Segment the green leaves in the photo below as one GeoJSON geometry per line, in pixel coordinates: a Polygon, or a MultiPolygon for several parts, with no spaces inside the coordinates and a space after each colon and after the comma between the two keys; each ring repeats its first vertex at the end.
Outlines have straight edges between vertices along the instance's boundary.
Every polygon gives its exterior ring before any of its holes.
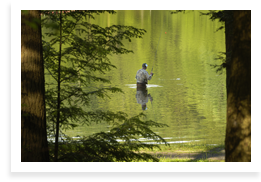
{"type": "MultiPolygon", "coordinates": [[[[213,10],[209,10],[209,12],[207,13],[202,13],[201,11],[201,15],[205,15],[210,16],[210,18],[212,21],[217,20],[220,22],[223,22],[223,24],[226,20],[228,23],[230,18],[231,20],[230,15],[230,14],[223,10],[221,11],[213,10]]],[[[225,28],[225,26],[221,26],[215,31],[217,31],[221,30],[225,28]]]]}
{"type": "Polygon", "coordinates": [[[108,132],[104,132],[96,133],[90,136],[81,138],[77,141],[69,140],[66,143],[66,150],[64,147],[63,151],[64,151],[61,155],[61,161],[72,162],[80,161],[85,162],[124,162],[143,161],[147,161],[151,160],[155,162],[160,160],[150,154],[139,152],[144,149],[148,149],[152,150],[155,148],[160,149],[158,145],[143,142],[140,138],[144,138],[151,139],[159,143],[165,143],[165,145],[168,145],[166,141],[158,135],[151,130],[150,127],[154,127],[156,125],[162,127],[167,125],[156,124],[155,122],[147,121],[143,121],[140,119],[146,115],[140,113],[138,116],[134,117],[128,119],[125,113],[104,113],[100,111],[100,115],[104,120],[104,117],[108,117],[107,120],[113,121],[113,128],[108,132]],[[114,121],[117,117],[118,121],[114,121]]]}
{"type": "Polygon", "coordinates": [[[181,12],[185,13],[185,10],[174,10],[176,11],[171,11],[171,14],[176,14],[181,12]]]}
{"type": "Polygon", "coordinates": [[[220,72],[222,73],[224,69],[224,67],[225,69],[227,65],[226,61],[228,57],[229,58],[230,57],[230,53],[222,52],[220,52],[217,58],[214,59],[216,60],[220,60],[221,64],[220,65],[216,65],[210,64],[210,66],[216,69],[216,73],[220,72]]]}

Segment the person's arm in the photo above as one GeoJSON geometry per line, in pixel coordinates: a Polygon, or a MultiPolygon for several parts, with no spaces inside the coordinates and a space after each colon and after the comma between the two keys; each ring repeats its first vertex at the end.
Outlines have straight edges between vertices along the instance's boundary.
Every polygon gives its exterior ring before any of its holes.
{"type": "Polygon", "coordinates": [[[146,70],[146,74],[147,80],[151,80],[153,73],[150,74],[150,76],[146,70]]]}

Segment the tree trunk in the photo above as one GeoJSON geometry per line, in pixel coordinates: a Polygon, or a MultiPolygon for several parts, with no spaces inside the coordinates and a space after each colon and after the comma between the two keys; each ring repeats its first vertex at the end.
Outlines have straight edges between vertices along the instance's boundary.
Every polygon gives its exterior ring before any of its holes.
{"type": "Polygon", "coordinates": [[[226,41],[226,45],[231,47],[231,59],[228,63],[227,70],[227,123],[226,134],[225,147],[226,153],[225,162],[250,162],[251,160],[251,11],[232,11],[233,25],[233,29],[229,29],[232,31],[233,35],[232,39],[226,41]]]}
{"type": "Polygon", "coordinates": [[[41,26],[40,11],[28,11],[22,12],[21,19],[22,22],[21,27],[21,84],[22,88],[21,99],[22,106],[21,111],[21,162],[49,162],[49,155],[47,139],[46,127],[45,104],[44,70],[42,49],[41,26]]]}

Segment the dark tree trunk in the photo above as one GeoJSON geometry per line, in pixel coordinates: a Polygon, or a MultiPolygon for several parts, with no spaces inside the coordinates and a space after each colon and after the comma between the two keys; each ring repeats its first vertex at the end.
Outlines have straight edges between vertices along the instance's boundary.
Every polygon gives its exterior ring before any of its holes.
{"type": "Polygon", "coordinates": [[[49,155],[47,139],[46,128],[45,105],[45,100],[44,73],[43,58],[42,49],[41,26],[40,11],[29,11],[25,12],[22,12],[21,19],[22,22],[21,27],[21,84],[22,88],[21,101],[22,105],[21,114],[21,162],[45,162],[49,161],[49,155]]]}
{"type": "Polygon", "coordinates": [[[226,36],[227,53],[231,52],[231,59],[228,60],[227,67],[227,120],[226,137],[225,146],[226,154],[225,161],[228,162],[244,162],[242,161],[251,162],[251,11],[232,11],[231,16],[232,14],[233,24],[232,28],[226,26],[226,31],[232,33],[232,39],[228,34],[228,39],[226,36]]]}

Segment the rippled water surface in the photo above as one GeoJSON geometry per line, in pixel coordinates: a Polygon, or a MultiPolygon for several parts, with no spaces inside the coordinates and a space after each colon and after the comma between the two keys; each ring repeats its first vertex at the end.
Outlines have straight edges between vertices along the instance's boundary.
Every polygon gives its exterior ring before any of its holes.
{"type": "MultiPolygon", "coordinates": [[[[108,73],[105,77],[110,79],[113,86],[117,86],[123,90],[125,94],[110,94],[111,99],[103,99],[93,100],[92,109],[99,109],[115,111],[122,111],[126,113],[131,117],[143,112],[147,115],[147,118],[161,123],[167,123],[169,127],[154,130],[171,143],[189,143],[220,144],[224,143],[225,133],[226,110],[225,73],[221,74],[217,73],[209,64],[220,64],[220,60],[215,60],[219,53],[225,51],[225,35],[223,30],[216,32],[222,23],[210,21],[208,16],[200,16],[199,11],[190,11],[184,13],[170,15],[170,11],[117,11],[116,15],[104,15],[98,16],[92,22],[104,27],[116,24],[132,26],[145,29],[147,32],[142,39],[133,39],[132,42],[124,41],[126,48],[134,51],[134,54],[122,55],[115,55],[110,58],[111,61],[117,68],[108,73]],[[137,70],[141,68],[142,63],[148,63],[148,73],[153,68],[154,75],[148,85],[147,92],[152,97],[152,101],[149,99],[146,105],[147,109],[142,111],[142,106],[137,102],[136,94],[137,94],[135,77],[137,70]]],[[[65,133],[71,136],[82,135],[88,135],[101,130],[108,131],[109,127],[105,122],[98,125],[94,124],[88,127],[87,126],[79,127],[70,131],[65,131],[65,133]]],[[[155,142],[145,139],[140,139],[149,142],[155,142]]]]}

